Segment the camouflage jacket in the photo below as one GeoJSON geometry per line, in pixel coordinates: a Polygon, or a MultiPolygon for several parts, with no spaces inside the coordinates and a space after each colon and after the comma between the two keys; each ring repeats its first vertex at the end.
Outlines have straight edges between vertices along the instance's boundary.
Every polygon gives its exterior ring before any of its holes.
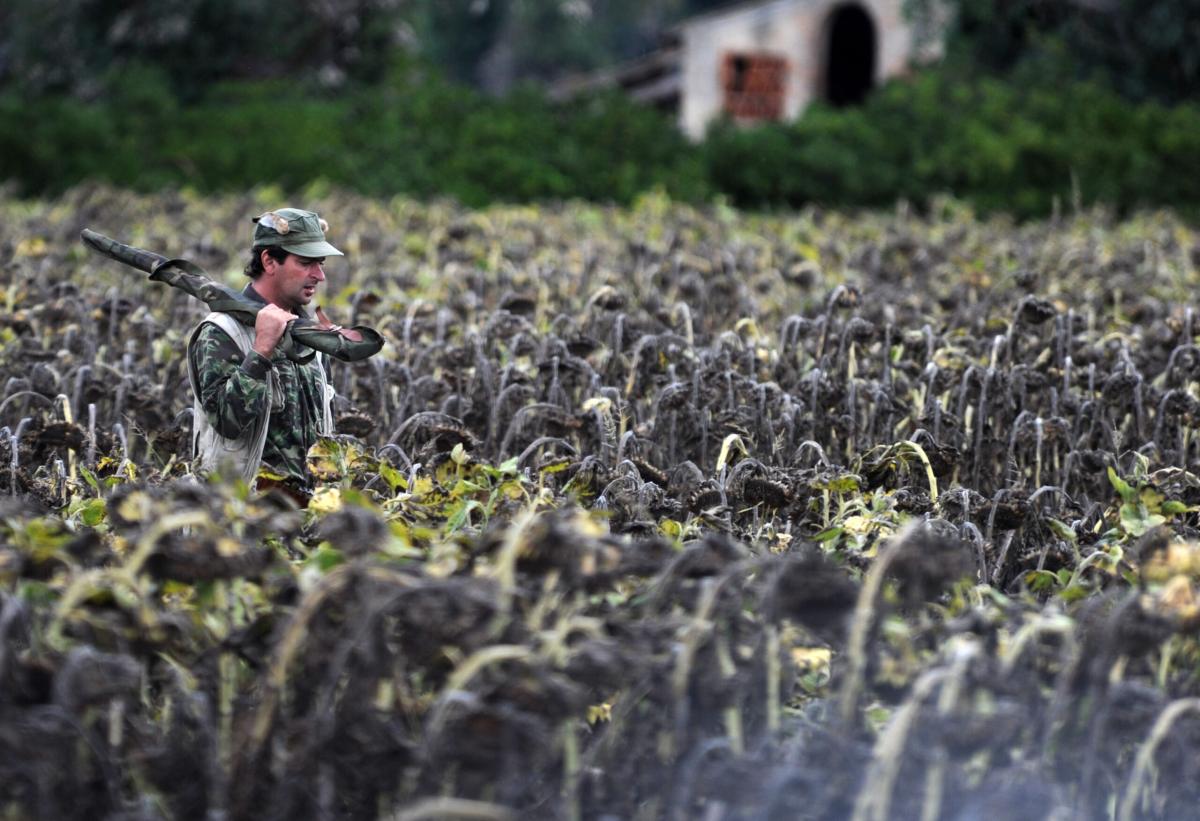
{"type": "MultiPolygon", "coordinates": [[[[220,435],[229,439],[241,439],[250,435],[262,415],[269,394],[267,382],[268,371],[273,370],[277,379],[278,395],[271,410],[260,468],[277,474],[307,490],[311,485],[306,469],[306,452],[317,440],[323,426],[324,408],[322,385],[327,382],[316,369],[324,368],[325,356],[318,355],[305,365],[288,359],[278,348],[269,360],[253,350],[243,354],[235,341],[222,329],[211,323],[202,323],[187,354],[199,386],[199,401],[210,423],[220,435]]],[[[266,304],[251,285],[247,285],[243,293],[252,300],[266,304]]]]}

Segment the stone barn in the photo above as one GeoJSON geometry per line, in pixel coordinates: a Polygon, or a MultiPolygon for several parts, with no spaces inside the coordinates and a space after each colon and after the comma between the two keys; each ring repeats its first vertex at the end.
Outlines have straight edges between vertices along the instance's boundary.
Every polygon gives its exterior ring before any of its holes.
{"type": "Polygon", "coordinates": [[[639,59],[584,77],[565,80],[553,90],[559,96],[570,96],[588,89],[618,86],[635,98],[675,114],[682,130],[693,139],[701,139],[709,123],[723,114],[743,123],[796,118],[810,102],[820,99],[839,106],[860,102],[872,88],[887,78],[906,72],[910,66],[938,57],[941,43],[931,36],[933,25],[908,22],[901,11],[905,0],[761,0],[738,3],[685,20],[664,35],[661,48],[639,59]]]}

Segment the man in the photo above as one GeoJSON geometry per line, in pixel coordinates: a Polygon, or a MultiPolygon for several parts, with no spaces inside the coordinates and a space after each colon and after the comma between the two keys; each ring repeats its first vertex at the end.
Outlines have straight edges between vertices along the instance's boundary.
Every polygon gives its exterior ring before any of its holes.
{"type": "MultiPolygon", "coordinates": [[[[253,328],[238,323],[228,313],[210,313],[194,331],[188,345],[188,369],[194,397],[194,448],[201,473],[223,468],[264,489],[278,487],[303,506],[313,490],[306,467],[307,452],[320,436],[333,434],[331,402],[335,391],[329,382],[325,355],[317,353],[304,362],[286,356],[281,343],[289,323],[306,313],[325,278],[324,261],[331,256],[344,255],[326,240],[327,223],[314,212],[284,207],[256,218],[250,261],[244,272],[252,279],[242,294],[261,305],[253,328]]],[[[314,315],[320,327],[342,335],[336,357],[353,361],[377,352],[383,340],[370,328],[343,329],[331,323],[318,306],[314,315]]]]}

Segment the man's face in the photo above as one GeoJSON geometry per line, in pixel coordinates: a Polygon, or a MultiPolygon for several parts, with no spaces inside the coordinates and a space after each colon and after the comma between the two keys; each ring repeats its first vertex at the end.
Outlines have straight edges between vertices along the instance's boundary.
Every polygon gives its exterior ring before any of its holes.
{"type": "Polygon", "coordinates": [[[269,292],[261,295],[281,307],[294,313],[312,301],[318,285],[326,279],[323,269],[324,258],[316,258],[302,257],[289,253],[282,263],[275,261],[264,255],[264,269],[270,283],[269,292]]]}

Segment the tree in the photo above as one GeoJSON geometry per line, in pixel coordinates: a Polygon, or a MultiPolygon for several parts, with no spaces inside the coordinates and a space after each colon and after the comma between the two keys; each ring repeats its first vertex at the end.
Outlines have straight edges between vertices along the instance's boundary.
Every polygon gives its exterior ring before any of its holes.
{"type": "Polygon", "coordinates": [[[1200,10],[1196,0],[910,0],[914,9],[928,14],[936,5],[946,4],[952,21],[948,37],[948,51],[953,61],[989,72],[1003,74],[1032,66],[1035,71],[1102,81],[1133,100],[1154,99],[1169,103],[1200,97],[1200,10]]]}
{"type": "Polygon", "coordinates": [[[231,79],[273,77],[329,85],[352,81],[370,82],[383,76],[397,46],[404,7],[400,0],[294,0],[286,4],[265,0],[131,0],[9,0],[0,20],[0,84],[31,93],[67,93],[88,99],[104,92],[107,80],[130,64],[153,65],[165,73],[174,91],[185,99],[196,97],[213,82],[231,79]]]}

